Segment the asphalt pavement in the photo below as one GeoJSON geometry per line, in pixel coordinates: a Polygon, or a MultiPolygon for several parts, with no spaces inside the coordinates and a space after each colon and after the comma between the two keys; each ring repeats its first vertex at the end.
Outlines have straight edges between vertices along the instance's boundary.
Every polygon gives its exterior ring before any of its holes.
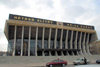
{"type": "MultiPolygon", "coordinates": [[[[45,66],[35,66],[27,64],[0,64],[0,67],[47,67],[45,66]]],[[[68,65],[65,67],[76,67],[73,65],[68,65]]]]}
{"type": "MultiPolygon", "coordinates": [[[[0,67],[47,67],[45,66],[34,66],[31,64],[0,64],[0,67]]],[[[65,67],[100,67],[100,64],[94,64],[82,65],[75,65],[69,64],[65,67]]]]}

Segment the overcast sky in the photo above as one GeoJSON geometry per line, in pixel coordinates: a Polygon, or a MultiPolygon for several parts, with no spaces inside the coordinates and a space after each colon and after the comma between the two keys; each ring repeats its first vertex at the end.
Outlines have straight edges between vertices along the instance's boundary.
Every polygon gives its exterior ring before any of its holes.
{"type": "Polygon", "coordinates": [[[0,0],[0,51],[6,51],[7,49],[7,45],[8,43],[6,38],[4,34],[4,30],[5,22],[8,18],[10,13],[13,14],[15,14],[27,16],[40,18],[53,20],[57,21],[61,21],[65,22],[74,23],[82,24],[91,25],[95,26],[95,28],[97,32],[98,37],[100,40],[100,29],[99,31],[100,25],[100,0],[0,0]]]}

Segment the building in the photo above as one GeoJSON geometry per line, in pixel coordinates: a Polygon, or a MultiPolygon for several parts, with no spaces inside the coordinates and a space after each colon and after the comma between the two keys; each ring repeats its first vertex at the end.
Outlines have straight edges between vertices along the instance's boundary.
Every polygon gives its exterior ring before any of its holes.
{"type": "Polygon", "coordinates": [[[7,54],[8,53],[4,51],[0,51],[0,56],[6,56],[7,54]]]}
{"type": "Polygon", "coordinates": [[[90,45],[90,53],[94,55],[100,55],[100,40],[96,40],[98,41],[91,42],[90,45]]]}
{"type": "Polygon", "coordinates": [[[86,25],[77,24],[69,23],[62,22],[49,20],[37,18],[31,17],[22,16],[18,15],[10,14],[8,20],[6,20],[5,29],[5,31],[4,31],[9,43],[8,46],[8,51],[9,55],[14,56],[59,56],[76,55],[85,55],[83,54],[89,55],[90,53],[89,47],[89,43],[90,43],[97,40],[96,30],[95,32],[94,26],[86,25]]]}

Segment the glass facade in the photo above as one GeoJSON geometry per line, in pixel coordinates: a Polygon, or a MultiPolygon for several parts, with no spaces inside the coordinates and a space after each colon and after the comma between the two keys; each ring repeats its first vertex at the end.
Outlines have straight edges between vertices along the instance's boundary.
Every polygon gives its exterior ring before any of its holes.
{"type": "Polygon", "coordinates": [[[62,48],[65,49],[67,49],[65,47],[66,35],[67,30],[63,30],[63,34],[62,41],[62,48]]]}
{"type": "Polygon", "coordinates": [[[31,38],[30,43],[30,56],[35,56],[35,46],[36,42],[35,44],[36,36],[36,27],[31,27],[31,36],[30,40],[31,38]]]}
{"type": "Polygon", "coordinates": [[[56,29],[52,28],[51,34],[51,38],[50,47],[52,49],[54,49],[54,46],[55,34],[56,29]]]}
{"type": "Polygon", "coordinates": [[[38,29],[38,38],[37,45],[37,49],[42,49],[42,41],[43,29],[44,28],[40,27],[38,29]]]}
{"type": "Polygon", "coordinates": [[[12,25],[8,27],[10,28],[7,30],[9,30],[8,35],[9,42],[8,47],[8,54],[11,56],[14,50],[13,45],[14,47],[13,43],[14,45],[14,38],[15,26],[12,25]]]}
{"type": "Polygon", "coordinates": [[[15,54],[16,56],[20,56],[21,52],[21,39],[17,39],[16,42],[15,50],[15,54]]]}
{"type": "Polygon", "coordinates": [[[45,28],[45,31],[44,36],[45,34],[44,39],[44,49],[48,49],[48,45],[49,33],[49,28],[45,28]]]}
{"type": "Polygon", "coordinates": [[[13,52],[13,46],[14,40],[9,40],[8,48],[8,52],[10,53],[7,54],[11,56],[13,52]]]}
{"type": "Polygon", "coordinates": [[[22,37],[22,26],[17,26],[16,29],[17,27],[16,32],[16,39],[15,50],[15,54],[16,56],[20,56],[21,52],[21,43],[22,39],[21,41],[22,37]]]}

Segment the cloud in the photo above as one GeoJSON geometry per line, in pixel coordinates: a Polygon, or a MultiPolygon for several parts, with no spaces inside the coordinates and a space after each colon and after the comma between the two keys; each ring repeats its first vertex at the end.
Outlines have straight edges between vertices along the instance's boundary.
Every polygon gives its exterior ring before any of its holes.
{"type": "MultiPolygon", "coordinates": [[[[98,34],[99,40],[100,38],[100,33],[99,29],[100,23],[99,25],[100,19],[99,21],[100,13],[100,1],[98,0],[87,0],[81,1],[83,0],[76,0],[78,1],[74,0],[0,0],[0,26],[1,24],[0,28],[2,32],[1,33],[3,33],[5,22],[8,18],[9,13],[21,15],[33,17],[48,19],[58,21],[73,23],[82,24],[91,25],[95,26],[96,30],[98,34]]],[[[2,38],[4,38],[3,36],[2,38]]]]}
{"type": "Polygon", "coordinates": [[[25,0],[0,0],[0,4],[4,5],[9,8],[14,8],[21,7],[25,7],[25,8],[29,6],[27,5],[25,0]]]}
{"type": "Polygon", "coordinates": [[[89,20],[89,22],[90,24],[94,26],[95,26],[95,28],[97,32],[98,39],[100,40],[100,15],[98,15],[93,17],[89,20]]]}
{"type": "MultiPolygon", "coordinates": [[[[53,8],[53,1],[51,0],[37,0],[35,1],[37,5],[38,4],[42,6],[46,6],[52,8],[53,8]]],[[[33,0],[31,0],[31,1],[32,1],[33,0]]]]}
{"type": "Polygon", "coordinates": [[[0,51],[7,51],[7,45],[8,43],[6,38],[4,34],[1,30],[0,28],[0,51]]]}

